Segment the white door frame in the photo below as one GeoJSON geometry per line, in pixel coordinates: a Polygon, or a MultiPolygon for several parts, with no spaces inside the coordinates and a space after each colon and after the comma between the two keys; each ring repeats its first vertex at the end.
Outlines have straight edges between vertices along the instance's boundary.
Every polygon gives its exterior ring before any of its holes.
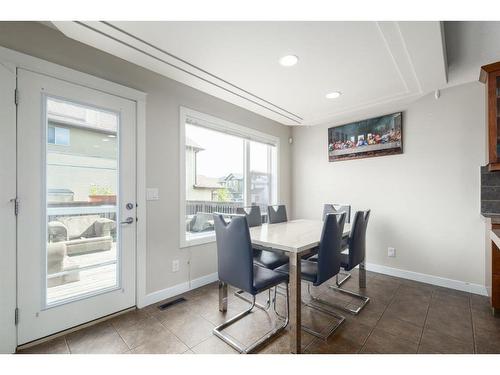
{"type": "MultiPolygon", "coordinates": [[[[100,91],[134,101],[136,102],[136,120],[137,126],[136,143],[137,155],[136,159],[137,183],[136,189],[137,199],[137,215],[139,219],[137,223],[136,246],[137,257],[136,262],[136,305],[143,308],[146,304],[146,252],[147,248],[146,233],[147,218],[146,193],[146,93],[99,78],[34,57],[5,48],[0,46],[0,60],[13,68],[21,68],[100,91]]],[[[16,264],[12,264],[8,266],[16,268],[16,264]]],[[[17,285],[10,286],[15,290],[17,285]]],[[[17,307],[13,305],[12,312],[17,307]]],[[[22,100],[22,93],[19,98],[22,100]]]]}
{"type": "Polygon", "coordinates": [[[16,236],[15,203],[11,200],[16,198],[16,157],[17,153],[16,146],[16,109],[14,95],[16,84],[16,70],[13,65],[0,61],[0,74],[2,75],[0,89],[0,214],[0,236],[1,240],[0,251],[1,262],[0,263],[0,353],[14,353],[17,344],[16,315],[17,288],[16,281],[16,236]]]}

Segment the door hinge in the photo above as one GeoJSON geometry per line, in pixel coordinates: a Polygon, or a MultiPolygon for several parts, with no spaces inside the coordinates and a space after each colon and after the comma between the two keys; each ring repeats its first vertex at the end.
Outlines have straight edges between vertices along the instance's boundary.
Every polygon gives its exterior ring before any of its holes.
{"type": "Polygon", "coordinates": [[[19,92],[17,88],[14,91],[14,99],[15,105],[18,105],[19,103],[19,92]]]}
{"type": "Polygon", "coordinates": [[[10,201],[14,203],[14,214],[17,216],[19,212],[19,199],[17,198],[12,198],[10,201]]]}
{"type": "Polygon", "coordinates": [[[16,307],[15,312],[15,325],[18,325],[19,321],[19,308],[16,307]]]}

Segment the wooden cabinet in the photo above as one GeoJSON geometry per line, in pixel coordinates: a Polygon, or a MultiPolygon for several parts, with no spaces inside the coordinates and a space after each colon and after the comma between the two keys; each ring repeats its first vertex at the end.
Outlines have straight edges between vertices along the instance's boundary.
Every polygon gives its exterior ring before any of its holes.
{"type": "Polygon", "coordinates": [[[492,64],[486,65],[481,68],[480,81],[486,84],[487,96],[487,110],[488,132],[488,157],[489,155],[488,168],[491,171],[500,171],[500,61],[492,64]]]}
{"type": "MultiPolygon", "coordinates": [[[[500,312],[500,224],[492,224],[492,228],[490,236],[492,241],[491,246],[491,291],[490,295],[491,307],[493,308],[493,312],[500,312]]],[[[489,272],[487,272],[487,277],[489,276],[489,272]]]]}

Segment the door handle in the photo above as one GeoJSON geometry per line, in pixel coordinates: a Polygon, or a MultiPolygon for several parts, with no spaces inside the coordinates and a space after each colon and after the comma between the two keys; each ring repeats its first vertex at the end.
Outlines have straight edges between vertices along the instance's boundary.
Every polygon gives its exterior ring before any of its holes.
{"type": "Polygon", "coordinates": [[[121,224],[132,224],[134,221],[135,220],[131,217],[127,217],[125,220],[120,223],[121,224]]]}

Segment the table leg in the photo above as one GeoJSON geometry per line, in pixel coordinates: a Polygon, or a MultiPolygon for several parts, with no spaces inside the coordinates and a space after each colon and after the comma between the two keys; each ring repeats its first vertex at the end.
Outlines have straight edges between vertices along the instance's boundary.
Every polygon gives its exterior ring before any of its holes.
{"type": "Polygon", "coordinates": [[[225,283],[221,281],[219,281],[219,311],[224,312],[228,311],[227,310],[227,299],[228,301],[227,294],[228,290],[227,283],[225,283]]]}
{"type": "Polygon", "coordinates": [[[300,354],[301,352],[301,257],[299,254],[289,252],[289,274],[290,312],[289,310],[290,318],[290,352],[300,354]]]}
{"type": "Polygon", "coordinates": [[[366,288],[366,272],[365,261],[363,260],[359,265],[359,288],[366,288]]]}

